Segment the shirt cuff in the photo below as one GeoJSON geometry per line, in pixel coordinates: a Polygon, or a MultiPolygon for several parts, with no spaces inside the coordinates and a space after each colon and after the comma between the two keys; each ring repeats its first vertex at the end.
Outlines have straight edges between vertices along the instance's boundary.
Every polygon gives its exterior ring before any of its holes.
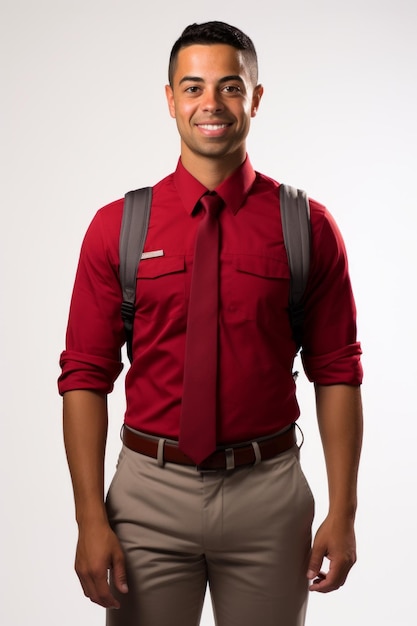
{"type": "Polygon", "coordinates": [[[357,342],[323,355],[314,356],[306,354],[303,351],[301,354],[303,365],[307,378],[312,382],[323,385],[342,384],[347,384],[356,386],[362,384],[363,372],[360,357],[362,353],[360,343],[357,342]]]}
{"type": "Polygon", "coordinates": [[[88,389],[93,390],[107,394],[113,390],[115,381],[123,369],[123,363],[95,355],[91,355],[80,353],[73,351],[63,351],[60,357],[60,365],[62,369],[62,373],[58,379],[58,390],[61,395],[67,391],[79,389],[88,389]]]}

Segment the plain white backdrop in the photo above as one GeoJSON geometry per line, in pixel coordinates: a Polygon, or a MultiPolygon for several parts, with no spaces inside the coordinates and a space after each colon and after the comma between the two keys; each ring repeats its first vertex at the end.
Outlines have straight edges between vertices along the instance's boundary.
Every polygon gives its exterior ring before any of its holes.
{"type": "MultiPolygon", "coordinates": [[[[344,589],[327,596],[311,595],[307,625],[389,624],[404,626],[414,625],[417,444],[415,290],[416,251],[417,91],[417,6],[413,0],[259,0],[233,0],[206,10],[190,0],[142,2],[131,0],[0,0],[1,92],[1,190],[0,263],[1,281],[0,560],[0,623],[5,626],[104,624],[104,612],[84,598],[73,570],[76,535],[72,497],[61,434],[61,400],[57,395],[58,357],[63,347],[69,300],[82,236],[97,209],[135,187],[154,183],[175,168],[179,147],[175,123],[169,116],[164,97],[168,54],[173,43],[188,23],[219,19],[239,26],[253,38],[258,51],[264,98],[250,135],[248,149],[254,167],[275,178],[303,188],[330,208],[345,237],[359,314],[359,337],[363,344],[365,437],[361,469],[357,526],[359,559],[344,589]]],[[[323,459],[317,431],[311,386],[300,376],[299,393],[304,434],[303,465],[317,500],[316,526],[325,514],[327,498],[323,459]]],[[[123,376],[110,400],[111,420],[107,462],[107,483],[111,476],[119,446],[118,434],[123,414],[123,376]]],[[[208,600],[202,622],[204,626],[213,624],[208,600]]]]}

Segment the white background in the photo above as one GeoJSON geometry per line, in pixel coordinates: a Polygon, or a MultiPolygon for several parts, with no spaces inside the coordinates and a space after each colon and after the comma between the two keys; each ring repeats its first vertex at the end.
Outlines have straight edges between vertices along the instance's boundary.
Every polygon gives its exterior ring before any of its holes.
{"type": "MultiPolygon", "coordinates": [[[[360,480],[360,505],[357,524],[359,559],[344,589],[327,596],[311,595],[307,625],[388,624],[407,626],[415,623],[416,515],[416,333],[415,326],[417,94],[417,10],[414,0],[257,0],[228,0],[222,9],[203,9],[190,0],[144,2],[129,0],[1,0],[1,139],[1,273],[0,568],[0,622],[6,626],[103,624],[104,611],[85,600],[72,569],[76,537],[71,489],[61,436],[61,401],[57,394],[58,358],[63,346],[69,300],[82,236],[96,209],[135,187],[154,183],[175,168],[179,147],[175,123],[169,116],[164,98],[168,54],[173,43],[187,24],[214,19],[226,20],[248,32],[257,47],[265,96],[247,144],[253,167],[273,177],[301,187],[329,207],[343,231],[350,258],[351,274],[359,312],[359,336],[363,344],[365,376],[363,391],[366,425],[360,480]]],[[[326,511],[326,484],[310,385],[301,376],[300,397],[303,413],[300,423],[306,434],[302,463],[317,499],[317,524],[326,511]]],[[[107,481],[113,471],[123,410],[122,378],[111,400],[111,422],[107,481]]],[[[202,623],[213,624],[208,601],[202,623]]]]}

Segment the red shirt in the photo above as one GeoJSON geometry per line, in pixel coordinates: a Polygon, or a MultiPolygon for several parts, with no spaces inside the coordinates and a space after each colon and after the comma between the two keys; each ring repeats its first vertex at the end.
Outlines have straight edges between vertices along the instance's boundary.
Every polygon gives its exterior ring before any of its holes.
{"type": "MultiPolygon", "coordinates": [[[[292,373],[295,348],[288,319],[289,272],[280,219],[278,183],[254,171],[247,157],[244,164],[216,189],[226,204],[219,216],[221,232],[219,333],[218,443],[236,442],[275,432],[297,419],[299,412],[292,373]]],[[[206,189],[179,162],[176,171],[154,186],[150,223],[144,250],[149,252],[163,250],[163,255],[141,260],[138,271],[133,347],[134,360],[126,376],[126,424],[141,431],[177,439],[179,431],[187,311],[195,234],[201,214],[192,215],[193,208],[206,189]]],[[[121,299],[118,246],[123,203],[121,198],[97,212],[87,232],[82,246],[69,315],[66,346],[60,361],[62,372],[58,382],[60,393],[76,389],[90,389],[109,394],[122,368],[121,356],[124,334],[120,313],[121,299]]],[[[333,219],[322,205],[311,200],[312,262],[306,297],[303,363],[308,379],[320,384],[361,384],[360,344],[356,341],[356,311],[349,278],[345,246],[333,219]]]]}

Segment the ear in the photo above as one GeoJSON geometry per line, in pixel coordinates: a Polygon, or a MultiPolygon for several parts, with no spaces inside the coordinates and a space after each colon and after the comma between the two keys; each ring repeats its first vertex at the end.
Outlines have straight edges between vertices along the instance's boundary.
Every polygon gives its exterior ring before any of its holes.
{"type": "Polygon", "coordinates": [[[170,114],[172,118],[176,118],[175,107],[174,96],[172,88],[170,85],[166,85],[165,88],[166,97],[170,114]]]}
{"type": "Polygon", "coordinates": [[[262,96],[264,91],[263,86],[260,84],[255,87],[255,88],[253,92],[252,100],[251,113],[251,117],[255,117],[257,113],[262,96]]]}

